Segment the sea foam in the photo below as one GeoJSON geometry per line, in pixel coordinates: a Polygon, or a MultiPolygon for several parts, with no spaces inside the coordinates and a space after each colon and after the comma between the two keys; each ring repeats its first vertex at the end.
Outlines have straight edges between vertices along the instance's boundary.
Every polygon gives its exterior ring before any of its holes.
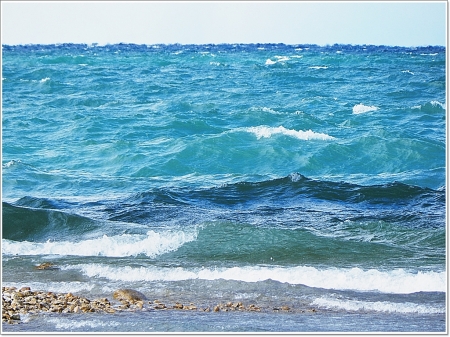
{"type": "Polygon", "coordinates": [[[265,138],[269,138],[273,135],[280,134],[288,136],[302,140],[332,140],[336,138],[324,133],[317,133],[311,130],[304,131],[300,130],[299,131],[290,129],[286,129],[284,126],[274,127],[262,126],[258,126],[254,127],[245,128],[244,131],[252,133],[256,135],[257,139],[265,138]]]}
{"type": "Polygon", "coordinates": [[[2,252],[6,255],[50,255],[97,256],[120,257],[143,255],[153,258],[157,256],[177,249],[187,242],[195,240],[197,236],[197,232],[169,231],[160,233],[150,230],[146,235],[128,234],[124,234],[113,236],[104,235],[98,238],[79,241],[80,242],[60,241],[34,242],[24,241],[20,242],[4,239],[2,241],[2,252]]]}
{"type": "Polygon", "coordinates": [[[290,58],[286,56],[275,56],[275,59],[277,60],[268,59],[266,60],[265,65],[272,65],[278,63],[282,63],[290,60],[290,58]]]}
{"type": "Polygon", "coordinates": [[[372,111],[374,111],[378,110],[378,107],[374,106],[367,106],[361,103],[359,104],[354,106],[353,109],[353,114],[360,114],[372,111]]]}
{"type": "Polygon", "coordinates": [[[223,268],[212,268],[190,269],[181,267],[173,268],[165,268],[153,266],[149,267],[138,267],[89,264],[65,266],[66,269],[74,269],[81,270],[87,277],[99,277],[121,282],[156,281],[179,281],[191,279],[216,280],[222,279],[249,282],[257,282],[272,280],[292,284],[299,284],[318,288],[342,290],[369,291],[388,293],[406,294],[424,291],[437,291],[446,292],[446,273],[432,271],[413,273],[400,269],[388,271],[380,271],[375,269],[365,270],[358,268],[337,268],[319,269],[307,266],[285,267],[269,267],[255,266],[223,268]]]}
{"type": "Polygon", "coordinates": [[[311,304],[328,309],[343,309],[347,311],[369,311],[389,313],[407,313],[430,314],[436,314],[445,313],[445,307],[435,307],[428,305],[423,305],[415,303],[407,302],[395,303],[397,302],[379,301],[372,302],[347,299],[342,299],[327,297],[322,297],[314,300],[311,304]]]}

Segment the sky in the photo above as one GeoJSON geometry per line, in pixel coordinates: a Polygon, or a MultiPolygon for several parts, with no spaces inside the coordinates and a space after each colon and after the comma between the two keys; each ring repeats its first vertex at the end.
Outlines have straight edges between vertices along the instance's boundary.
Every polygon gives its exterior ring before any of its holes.
{"type": "Polygon", "coordinates": [[[447,10],[446,1],[308,1],[143,1],[103,2],[85,1],[37,2],[1,1],[1,42],[5,45],[71,43],[97,43],[101,45],[119,43],[154,44],[173,44],[270,43],[330,45],[335,44],[364,44],[398,46],[410,46],[447,45],[447,10]]]}

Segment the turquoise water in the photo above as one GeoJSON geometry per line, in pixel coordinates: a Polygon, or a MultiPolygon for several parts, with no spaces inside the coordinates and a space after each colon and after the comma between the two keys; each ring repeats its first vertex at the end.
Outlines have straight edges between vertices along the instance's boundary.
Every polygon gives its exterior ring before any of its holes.
{"type": "MultiPolygon", "coordinates": [[[[3,284],[109,298],[118,287],[129,287],[170,302],[180,298],[210,306],[221,301],[253,301],[266,308],[283,303],[299,310],[315,308],[321,328],[304,316],[287,316],[267,310],[262,316],[232,316],[233,323],[218,331],[390,331],[445,331],[446,295],[445,212],[446,84],[444,47],[405,48],[381,46],[255,44],[251,45],[59,45],[2,46],[2,232],[3,284]],[[32,266],[51,260],[61,268],[56,273],[36,272],[32,266]],[[353,325],[342,324],[350,317],[358,317],[353,325]]],[[[161,324],[141,326],[142,315],[106,317],[107,323],[79,323],[80,318],[56,317],[44,324],[40,315],[17,327],[3,326],[14,331],[109,331],[119,325],[126,331],[213,331],[219,316],[192,313],[193,323],[174,325],[172,314],[161,314],[161,324]]]]}

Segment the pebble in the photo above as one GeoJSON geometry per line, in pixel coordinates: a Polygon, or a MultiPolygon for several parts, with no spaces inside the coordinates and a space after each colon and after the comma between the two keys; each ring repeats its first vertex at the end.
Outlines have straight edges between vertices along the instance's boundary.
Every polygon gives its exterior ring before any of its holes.
{"type": "Polygon", "coordinates": [[[41,270],[47,270],[51,269],[55,270],[59,268],[57,267],[53,263],[47,262],[43,263],[39,264],[41,265],[35,266],[36,269],[41,270]]]}
{"type": "MultiPolygon", "coordinates": [[[[44,312],[63,313],[71,313],[78,314],[96,312],[103,312],[112,314],[118,311],[126,310],[131,311],[146,309],[147,304],[151,309],[165,310],[169,309],[182,310],[198,310],[206,312],[211,312],[210,307],[198,309],[194,303],[184,304],[177,302],[172,306],[168,307],[159,300],[149,301],[143,294],[131,289],[119,289],[113,293],[113,298],[122,303],[119,305],[114,305],[106,298],[100,298],[91,300],[71,293],[57,293],[41,291],[33,291],[28,287],[23,287],[18,290],[14,287],[2,287],[2,321],[12,324],[20,322],[20,314],[44,312]]],[[[229,311],[261,311],[261,308],[252,303],[246,307],[242,302],[230,302],[220,303],[212,307],[212,312],[229,311]]],[[[291,311],[290,307],[284,305],[277,307],[273,307],[273,311],[291,311]]],[[[317,312],[316,309],[309,309],[308,312],[317,312]]],[[[302,310],[301,313],[306,312],[302,310]]]]}

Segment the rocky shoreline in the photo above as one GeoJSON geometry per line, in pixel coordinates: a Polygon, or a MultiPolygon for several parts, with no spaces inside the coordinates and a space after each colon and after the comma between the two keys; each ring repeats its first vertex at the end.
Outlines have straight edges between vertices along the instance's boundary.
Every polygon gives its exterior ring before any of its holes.
{"type": "MultiPolygon", "coordinates": [[[[207,312],[236,311],[256,311],[267,310],[279,312],[290,312],[294,311],[290,307],[285,305],[268,308],[261,308],[254,304],[245,305],[241,302],[232,302],[218,303],[218,305],[198,307],[193,303],[185,304],[178,302],[171,304],[164,303],[159,300],[148,300],[144,294],[132,289],[120,289],[114,292],[112,302],[106,298],[89,299],[81,296],[76,296],[71,293],[58,293],[42,291],[34,291],[27,287],[23,287],[19,289],[12,287],[2,287],[2,322],[12,324],[21,322],[21,315],[28,314],[35,314],[43,312],[70,314],[79,314],[96,312],[101,313],[113,314],[119,311],[128,311],[132,312],[146,310],[191,310],[207,312]]],[[[300,312],[316,312],[315,308],[307,310],[300,310],[300,312]]]]}

